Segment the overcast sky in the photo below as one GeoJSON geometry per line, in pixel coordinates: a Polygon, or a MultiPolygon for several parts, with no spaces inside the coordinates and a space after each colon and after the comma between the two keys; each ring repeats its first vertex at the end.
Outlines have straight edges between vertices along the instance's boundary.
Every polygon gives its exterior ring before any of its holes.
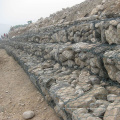
{"type": "Polygon", "coordinates": [[[70,7],[76,4],[78,4],[84,1],[85,0],[0,0],[0,24],[6,24],[13,25],[22,24],[26,24],[27,22],[27,21],[31,20],[35,22],[36,21],[41,17],[46,18],[44,17],[48,17],[51,14],[56,12],[57,11],[62,9],[63,8],[70,7]]]}

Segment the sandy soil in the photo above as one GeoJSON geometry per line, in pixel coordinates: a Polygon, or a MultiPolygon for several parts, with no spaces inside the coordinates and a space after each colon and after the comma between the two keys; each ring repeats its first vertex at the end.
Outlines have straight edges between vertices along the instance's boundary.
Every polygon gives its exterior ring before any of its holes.
{"type": "Polygon", "coordinates": [[[22,116],[23,112],[28,111],[26,110],[31,110],[35,112],[35,117],[31,119],[34,120],[60,120],[56,115],[52,108],[49,106],[48,106],[41,95],[30,81],[29,78],[24,71],[12,57],[7,55],[7,54],[5,51],[5,50],[0,49],[0,120],[23,120],[22,116]]]}

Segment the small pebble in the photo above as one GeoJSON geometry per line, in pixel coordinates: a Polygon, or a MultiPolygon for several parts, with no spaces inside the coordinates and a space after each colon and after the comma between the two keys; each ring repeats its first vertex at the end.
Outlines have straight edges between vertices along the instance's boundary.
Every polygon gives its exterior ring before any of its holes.
{"type": "Polygon", "coordinates": [[[33,118],[35,115],[36,114],[32,111],[27,111],[23,113],[23,117],[25,120],[33,118]]]}

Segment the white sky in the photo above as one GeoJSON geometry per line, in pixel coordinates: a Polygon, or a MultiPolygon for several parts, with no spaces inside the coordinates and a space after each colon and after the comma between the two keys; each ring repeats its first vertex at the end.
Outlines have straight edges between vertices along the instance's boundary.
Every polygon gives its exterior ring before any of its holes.
{"type": "Polygon", "coordinates": [[[43,18],[47,17],[51,14],[56,12],[62,9],[63,8],[70,7],[76,4],[78,4],[84,1],[85,0],[0,0],[0,24],[19,25],[17,24],[26,24],[28,20],[36,21],[40,18],[43,17],[43,18]]]}

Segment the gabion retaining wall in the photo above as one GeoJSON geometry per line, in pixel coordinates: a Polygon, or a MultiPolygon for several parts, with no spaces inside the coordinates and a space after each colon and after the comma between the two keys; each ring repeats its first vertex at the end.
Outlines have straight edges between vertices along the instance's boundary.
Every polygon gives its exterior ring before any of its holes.
{"type": "Polygon", "coordinates": [[[28,31],[22,35],[17,36],[3,43],[5,48],[7,52],[15,58],[23,68],[29,76],[31,80],[41,93],[44,97],[50,106],[51,105],[59,117],[64,120],[119,120],[120,98],[120,45],[120,41],[119,36],[120,32],[119,30],[120,22],[119,18],[114,18],[100,20],[97,15],[96,16],[88,17],[81,20],[68,23],[61,25],[48,26],[48,27],[28,31]]]}

